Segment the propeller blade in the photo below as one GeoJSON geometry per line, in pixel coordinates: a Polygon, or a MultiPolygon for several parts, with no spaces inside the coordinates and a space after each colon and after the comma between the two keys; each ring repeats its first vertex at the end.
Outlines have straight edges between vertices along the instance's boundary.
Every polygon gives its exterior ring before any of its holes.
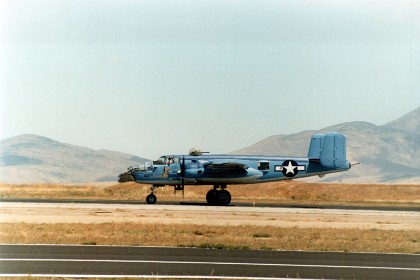
{"type": "Polygon", "coordinates": [[[181,164],[181,174],[180,172],[181,178],[181,182],[183,194],[184,196],[184,185],[185,169],[185,157],[183,156],[181,164]]]}

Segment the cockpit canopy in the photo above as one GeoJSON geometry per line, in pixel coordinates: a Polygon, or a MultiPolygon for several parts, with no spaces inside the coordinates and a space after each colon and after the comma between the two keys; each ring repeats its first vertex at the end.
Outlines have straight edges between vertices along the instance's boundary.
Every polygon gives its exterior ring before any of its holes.
{"type": "Polygon", "coordinates": [[[169,165],[175,163],[180,163],[179,157],[175,156],[161,156],[157,161],[153,161],[153,164],[156,165],[169,165]]]}
{"type": "Polygon", "coordinates": [[[151,161],[146,161],[148,162],[141,163],[137,165],[131,166],[128,168],[128,172],[139,171],[146,171],[153,170],[153,162],[151,161]]]}

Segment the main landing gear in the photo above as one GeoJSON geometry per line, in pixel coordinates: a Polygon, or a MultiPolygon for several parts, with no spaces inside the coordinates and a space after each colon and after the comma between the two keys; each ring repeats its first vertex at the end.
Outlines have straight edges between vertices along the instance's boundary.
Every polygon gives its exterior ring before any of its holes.
{"type": "MultiPolygon", "coordinates": [[[[231,201],[231,194],[226,190],[227,186],[225,185],[214,185],[213,189],[208,192],[206,196],[206,199],[209,205],[216,205],[225,206],[229,205],[231,201]],[[218,188],[222,188],[219,191],[218,188]]],[[[161,187],[158,185],[153,185],[151,188],[151,194],[149,194],[146,198],[147,205],[148,204],[155,204],[157,201],[156,194],[155,196],[154,192],[156,188],[161,187]]],[[[179,188],[178,186],[175,186],[174,191],[181,190],[183,191],[183,188],[179,188]]]]}
{"type": "Polygon", "coordinates": [[[227,186],[225,185],[214,185],[214,188],[207,193],[206,197],[207,203],[213,205],[217,205],[228,206],[231,201],[231,197],[230,193],[226,190],[225,190],[227,186]],[[221,190],[217,190],[220,186],[221,190]]]}

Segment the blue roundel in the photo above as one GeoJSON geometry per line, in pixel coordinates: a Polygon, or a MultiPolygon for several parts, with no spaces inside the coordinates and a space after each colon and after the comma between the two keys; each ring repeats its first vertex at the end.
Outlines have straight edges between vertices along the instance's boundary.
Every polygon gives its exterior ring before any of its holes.
{"type": "Polygon", "coordinates": [[[282,173],[287,177],[293,177],[297,175],[298,173],[298,164],[296,161],[292,160],[287,160],[283,162],[282,167],[282,173]]]}

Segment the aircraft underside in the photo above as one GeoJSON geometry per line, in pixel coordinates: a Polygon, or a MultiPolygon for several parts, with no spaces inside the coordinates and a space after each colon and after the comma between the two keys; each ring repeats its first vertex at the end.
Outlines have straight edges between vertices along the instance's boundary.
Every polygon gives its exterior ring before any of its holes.
{"type": "MultiPolygon", "coordinates": [[[[212,189],[207,192],[206,196],[206,200],[208,204],[213,205],[217,205],[226,206],[230,204],[231,200],[231,196],[230,192],[226,190],[227,186],[228,185],[222,184],[218,185],[214,185],[212,189]]],[[[146,201],[148,204],[152,204],[156,203],[157,199],[155,194],[154,193],[155,189],[159,187],[163,187],[163,185],[152,185],[151,190],[151,194],[150,194],[146,197],[146,201]]],[[[174,185],[174,192],[178,191],[182,191],[183,194],[185,186],[179,185],[174,185]]]]}
{"type": "Polygon", "coordinates": [[[232,198],[227,188],[230,183],[235,185],[242,184],[251,184],[272,182],[284,180],[289,180],[307,177],[317,175],[321,177],[329,173],[340,172],[337,170],[326,170],[322,172],[311,173],[302,172],[289,177],[283,175],[276,177],[264,177],[263,175],[245,176],[229,178],[198,178],[192,179],[190,178],[178,179],[160,178],[162,177],[154,178],[151,176],[147,177],[147,180],[141,179],[133,175],[133,181],[143,184],[152,184],[151,189],[151,193],[147,196],[146,201],[149,204],[153,204],[157,202],[157,198],[155,192],[159,187],[170,186],[174,186],[174,192],[181,191],[183,193],[186,185],[211,185],[213,186],[206,195],[206,200],[209,205],[219,205],[226,206],[230,204],[232,198]]]}

